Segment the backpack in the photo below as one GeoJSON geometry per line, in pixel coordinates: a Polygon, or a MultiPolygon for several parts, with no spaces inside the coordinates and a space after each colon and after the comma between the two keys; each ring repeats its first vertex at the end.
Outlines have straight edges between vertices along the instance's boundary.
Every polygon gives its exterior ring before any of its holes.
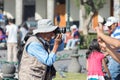
{"type": "Polygon", "coordinates": [[[27,40],[28,40],[31,35],[32,37],[32,33],[30,32],[28,32],[25,37],[24,40],[24,42],[21,42],[19,46],[17,54],[18,62],[19,63],[20,63],[22,56],[22,55],[24,48],[25,45],[27,40]]]}

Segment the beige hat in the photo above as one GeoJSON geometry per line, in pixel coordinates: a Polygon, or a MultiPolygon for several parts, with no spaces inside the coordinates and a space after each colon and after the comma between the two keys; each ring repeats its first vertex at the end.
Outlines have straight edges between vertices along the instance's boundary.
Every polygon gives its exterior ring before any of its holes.
{"type": "Polygon", "coordinates": [[[37,25],[37,29],[33,30],[33,33],[34,35],[38,33],[45,33],[54,31],[57,27],[58,26],[53,26],[53,24],[51,20],[49,19],[43,19],[39,20],[37,25]]]}

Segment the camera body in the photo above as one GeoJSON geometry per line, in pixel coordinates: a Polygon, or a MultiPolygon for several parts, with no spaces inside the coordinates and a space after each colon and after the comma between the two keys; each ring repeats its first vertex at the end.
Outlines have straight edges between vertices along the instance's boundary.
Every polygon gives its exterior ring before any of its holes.
{"type": "Polygon", "coordinates": [[[54,30],[55,36],[52,40],[51,38],[50,45],[50,50],[54,49],[53,48],[53,45],[56,37],[57,37],[58,34],[62,34],[62,37],[61,42],[57,50],[57,51],[61,51],[64,50],[64,38],[63,34],[66,33],[66,28],[62,28],[58,27],[54,30]]]}
{"type": "Polygon", "coordinates": [[[62,28],[58,27],[59,28],[56,28],[54,32],[55,34],[55,35],[63,33],[66,33],[66,28],[62,28]]]}

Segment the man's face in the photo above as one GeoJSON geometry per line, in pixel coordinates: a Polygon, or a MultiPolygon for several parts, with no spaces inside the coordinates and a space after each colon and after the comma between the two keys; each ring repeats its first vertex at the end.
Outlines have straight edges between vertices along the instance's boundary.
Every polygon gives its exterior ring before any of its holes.
{"type": "Polygon", "coordinates": [[[45,33],[45,40],[50,41],[52,38],[53,37],[55,36],[54,32],[47,32],[49,33],[45,33]]]}
{"type": "Polygon", "coordinates": [[[108,28],[111,34],[115,29],[116,27],[116,23],[115,23],[110,26],[108,26],[108,28]]]}

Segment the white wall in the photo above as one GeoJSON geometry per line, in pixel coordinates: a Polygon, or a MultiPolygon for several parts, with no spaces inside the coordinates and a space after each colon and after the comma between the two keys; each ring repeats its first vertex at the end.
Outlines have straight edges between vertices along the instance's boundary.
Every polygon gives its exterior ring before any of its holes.
{"type": "Polygon", "coordinates": [[[107,19],[110,15],[110,0],[106,0],[106,4],[104,4],[104,7],[100,9],[98,13],[99,13],[99,16],[100,14],[103,18],[107,19]]]}
{"type": "Polygon", "coordinates": [[[20,25],[22,22],[22,20],[23,16],[22,18],[23,14],[23,0],[16,0],[15,13],[16,11],[15,15],[16,13],[16,23],[15,21],[16,25],[20,25]]]}
{"type": "Polygon", "coordinates": [[[118,18],[120,22],[120,0],[114,0],[114,6],[115,4],[114,9],[114,16],[118,18]]]}
{"type": "Polygon", "coordinates": [[[15,0],[4,0],[4,14],[7,15],[8,18],[15,18],[15,0]]]}
{"type": "Polygon", "coordinates": [[[79,6],[78,8],[75,1],[77,0],[70,0],[70,21],[79,21],[79,6]]]}
{"type": "Polygon", "coordinates": [[[36,20],[44,18],[47,18],[47,0],[36,0],[36,7],[35,18],[36,20]]]}

